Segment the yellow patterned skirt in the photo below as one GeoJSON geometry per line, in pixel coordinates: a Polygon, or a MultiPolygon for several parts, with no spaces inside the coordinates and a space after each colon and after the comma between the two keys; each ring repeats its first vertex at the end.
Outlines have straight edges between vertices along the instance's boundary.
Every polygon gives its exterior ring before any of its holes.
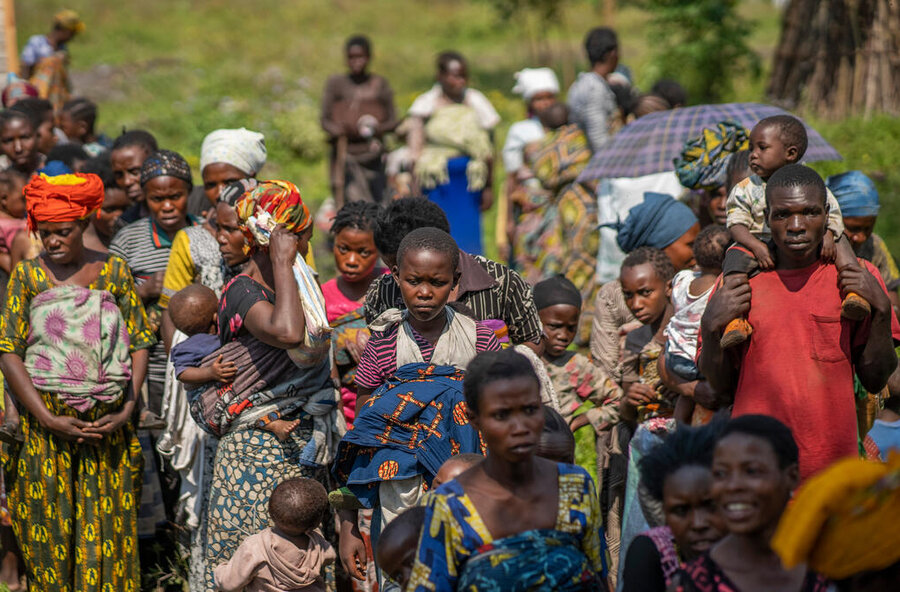
{"type": "MultiPolygon", "coordinates": [[[[96,444],[77,444],[60,438],[40,426],[33,416],[23,410],[21,420],[25,442],[12,448],[4,447],[3,461],[7,476],[7,491],[15,536],[22,551],[31,590],[71,592],[94,590],[101,592],[136,592],[140,585],[140,571],[137,545],[137,505],[140,499],[143,459],[140,446],[130,423],[96,444]]],[[[44,403],[52,413],[92,421],[119,408],[123,403],[99,404],[83,414],[59,401],[55,394],[41,393],[44,403]]]]}

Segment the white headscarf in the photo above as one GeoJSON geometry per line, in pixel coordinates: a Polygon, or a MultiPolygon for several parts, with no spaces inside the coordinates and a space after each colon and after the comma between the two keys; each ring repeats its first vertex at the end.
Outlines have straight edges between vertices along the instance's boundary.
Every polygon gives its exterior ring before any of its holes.
{"type": "Polygon", "coordinates": [[[214,163],[224,163],[235,167],[249,176],[255,175],[265,165],[267,153],[263,134],[245,129],[219,129],[207,135],[204,140],[201,147],[200,167],[201,171],[208,165],[214,163]]]}
{"type": "Polygon", "coordinates": [[[516,83],[512,90],[513,93],[522,95],[526,102],[530,101],[536,94],[543,92],[551,92],[555,94],[559,94],[560,88],[559,83],[555,73],[552,69],[544,67],[545,68],[527,68],[515,73],[516,83]]]}

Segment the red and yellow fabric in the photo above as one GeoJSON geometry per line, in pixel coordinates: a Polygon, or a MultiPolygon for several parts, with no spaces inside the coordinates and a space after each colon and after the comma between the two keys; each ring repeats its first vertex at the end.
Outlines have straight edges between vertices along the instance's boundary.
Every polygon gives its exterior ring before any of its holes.
{"type": "Polygon", "coordinates": [[[104,184],[98,175],[74,173],[49,177],[43,174],[34,177],[24,188],[26,203],[28,230],[34,231],[38,222],[48,222],[52,223],[69,222],[83,219],[99,209],[104,199],[104,184]]]}

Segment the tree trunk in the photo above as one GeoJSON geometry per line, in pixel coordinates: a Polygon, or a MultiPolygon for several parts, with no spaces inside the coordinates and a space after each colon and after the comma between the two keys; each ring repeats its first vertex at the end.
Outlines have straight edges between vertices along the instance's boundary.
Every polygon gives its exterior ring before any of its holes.
{"type": "Polygon", "coordinates": [[[881,112],[900,115],[900,4],[894,0],[791,0],[784,14],[781,38],[775,54],[772,74],[767,91],[771,100],[789,108],[806,107],[821,115],[834,117],[881,112]]]}

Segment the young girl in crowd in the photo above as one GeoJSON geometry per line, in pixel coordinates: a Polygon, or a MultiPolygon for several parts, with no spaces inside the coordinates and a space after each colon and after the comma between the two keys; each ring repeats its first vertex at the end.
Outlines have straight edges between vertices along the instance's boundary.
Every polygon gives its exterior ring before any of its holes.
{"type": "Polygon", "coordinates": [[[466,590],[606,590],[606,559],[599,499],[591,477],[581,468],[536,457],[536,451],[545,422],[537,378],[528,360],[512,350],[479,355],[469,366],[464,386],[469,418],[484,438],[488,450],[485,460],[434,491],[428,499],[423,530],[407,590],[414,592],[466,590]]]}
{"type": "Polygon", "coordinates": [[[641,482],[651,497],[662,506],[666,524],[651,529],[634,538],[628,548],[622,578],[622,592],[665,592],[682,563],[696,558],[710,549],[725,533],[724,525],[712,498],[712,477],[710,469],[716,433],[715,424],[700,428],[680,427],[663,442],[651,450],[640,462],[641,482]]]}
{"type": "Polygon", "coordinates": [[[675,584],[685,592],[749,592],[758,590],[779,591],[823,592],[830,589],[826,580],[801,566],[785,570],[779,557],[771,548],[772,536],[799,480],[798,449],[789,428],[775,418],[759,415],[746,415],[731,420],[724,428],[715,446],[712,465],[712,494],[728,534],[712,548],[687,565],[675,577],[675,584]]]}
{"type": "MultiPolygon", "coordinates": [[[[406,310],[388,309],[371,324],[372,334],[361,357],[356,376],[359,394],[354,428],[342,438],[334,470],[340,485],[347,485],[366,507],[374,507],[373,538],[402,510],[417,504],[443,463],[453,454],[482,452],[479,436],[466,417],[459,374],[479,352],[500,350],[500,345],[490,328],[446,306],[459,278],[459,247],[445,231],[427,227],[411,231],[400,244],[393,273],[401,291],[406,310]]],[[[342,512],[341,557],[350,574],[361,580],[366,563],[366,550],[358,530],[356,511],[342,512]]]]}
{"type": "MultiPolygon", "coordinates": [[[[808,141],[806,129],[801,121],[789,115],[777,115],[760,120],[751,131],[749,166],[753,174],[737,184],[731,191],[726,203],[728,228],[737,245],[727,252],[723,273],[752,276],[761,271],[773,269],[775,264],[767,242],[771,236],[765,221],[765,189],[768,179],[778,170],[787,165],[799,162],[806,152],[808,141]]],[[[840,269],[859,266],[848,240],[843,239],[844,229],[840,208],[832,192],[827,191],[828,227],[824,237],[821,255],[823,260],[833,262],[840,269]]],[[[732,320],[723,332],[721,341],[723,349],[745,342],[753,330],[744,318],[732,320]]],[[[851,320],[860,320],[868,316],[870,309],[869,303],[854,293],[846,294],[842,307],[842,315],[851,320]]]]}
{"type": "Polygon", "coordinates": [[[725,226],[711,225],[701,231],[692,247],[699,270],[688,269],[677,272],[672,283],[672,294],[673,314],[665,329],[666,346],[661,374],[666,385],[685,396],[682,402],[686,418],[690,414],[692,424],[705,423],[712,417],[709,411],[693,401],[694,390],[702,378],[695,361],[701,320],[714,285],[721,272],[725,252],[731,242],[729,234],[725,226]]]}
{"type": "Polygon", "coordinates": [[[586,468],[596,483],[598,474],[596,441],[599,435],[606,435],[600,440],[606,445],[610,427],[618,421],[618,405],[621,393],[619,386],[608,377],[599,366],[594,365],[589,358],[578,352],[567,350],[577,336],[582,305],[581,294],[572,282],[561,275],[539,282],[534,288],[534,301],[542,322],[544,351],[542,360],[558,397],[561,415],[574,433],[577,444],[575,456],[576,464],[586,468]]]}
{"type": "Polygon", "coordinates": [[[13,244],[20,235],[25,235],[26,222],[25,217],[26,206],[23,189],[27,181],[15,168],[0,173],[0,267],[8,275],[13,267],[11,256],[13,244]]]}
{"type": "Polygon", "coordinates": [[[19,110],[7,109],[0,112],[0,152],[8,158],[10,168],[14,169],[27,178],[31,177],[44,163],[44,157],[38,150],[38,144],[37,131],[38,123],[31,115],[19,110]]]}
{"type": "Polygon", "coordinates": [[[295,477],[282,482],[275,488],[269,499],[268,508],[274,527],[267,528],[245,539],[228,562],[218,566],[214,573],[216,588],[223,592],[268,592],[279,590],[325,592],[326,586],[321,574],[323,566],[336,560],[335,551],[318,529],[328,509],[327,495],[324,486],[312,479],[295,477]]]}
{"type": "Polygon", "coordinates": [[[379,211],[377,204],[366,202],[350,202],[338,211],[331,228],[334,239],[333,251],[338,276],[324,283],[322,287],[328,321],[334,329],[332,340],[336,368],[341,384],[341,399],[343,411],[348,424],[352,426],[355,410],[357,393],[354,379],[356,368],[370,334],[365,321],[364,307],[366,294],[373,280],[388,270],[377,266],[378,254],[374,241],[374,229],[379,211]]]}

